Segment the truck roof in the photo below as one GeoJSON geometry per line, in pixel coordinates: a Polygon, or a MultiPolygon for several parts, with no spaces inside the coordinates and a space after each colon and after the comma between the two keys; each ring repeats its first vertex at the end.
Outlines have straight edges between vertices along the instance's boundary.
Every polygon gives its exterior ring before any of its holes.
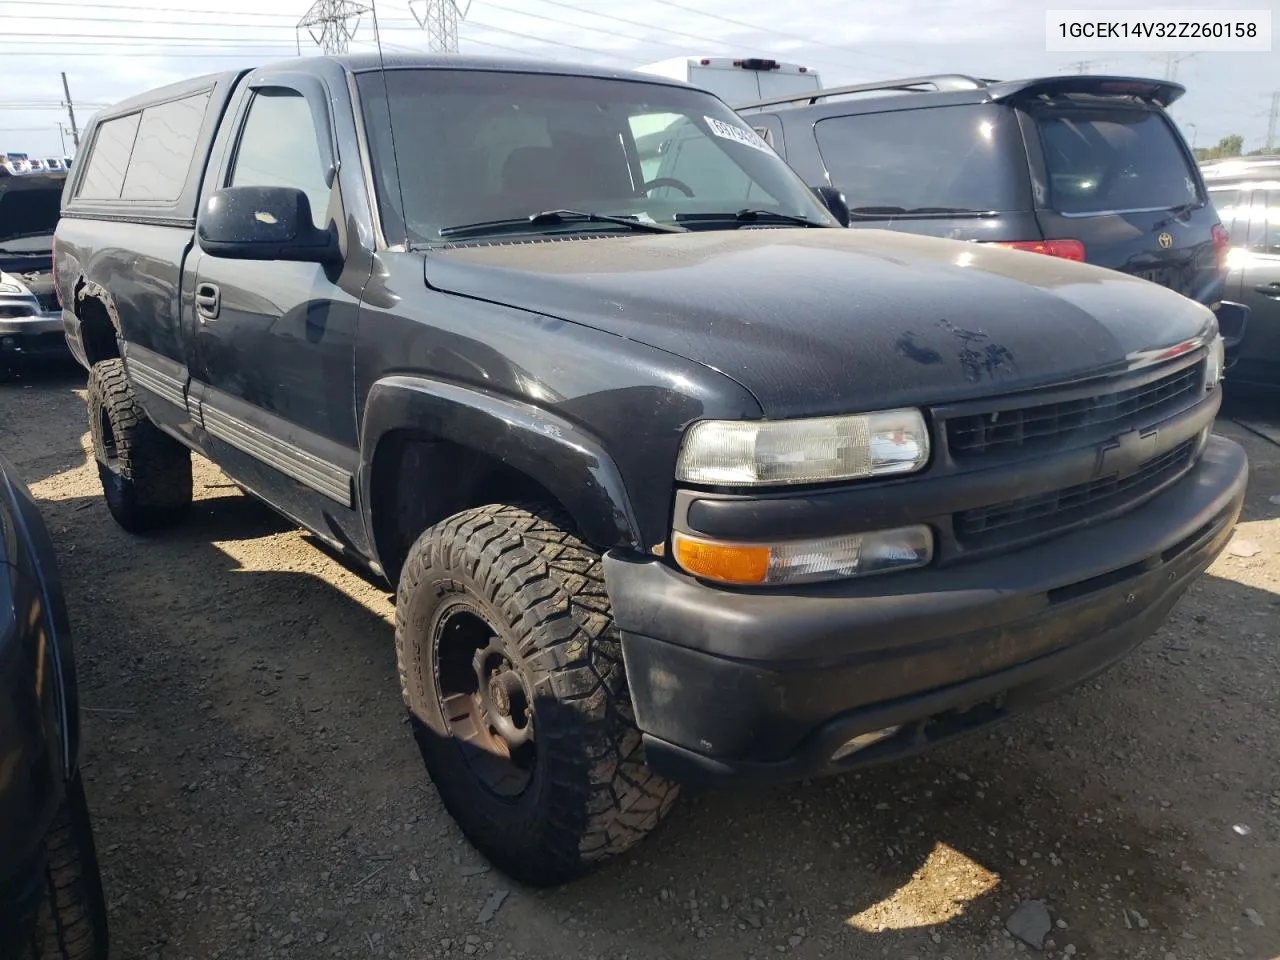
{"type": "Polygon", "coordinates": [[[677,85],[675,81],[642,71],[602,67],[567,61],[552,61],[530,58],[472,55],[395,52],[380,56],[376,53],[302,57],[263,62],[251,68],[204,74],[140,93],[98,112],[102,117],[120,113],[168,99],[174,99],[211,86],[220,81],[234,81],[255,69],[287,67],[290,71],[323,74],[327,65],[336,64],[352,73],[374,72],[383,69],[438,69],[519,72],[629,80],[677,85]]]}
{"type": "Polygon", "coordinates": [[[663,82],[663,78],[642,71],[598,66],[570,61],[552,61],[530,58],[450,54],[423,53],[390,53],[381,57],[376,53],[304,58],[300,61],[293,61],[292,65],[323,60],[333,60],[355,74],[383,69],[436,69],[518,72],[633,80],[648,82],[663,82]]]}

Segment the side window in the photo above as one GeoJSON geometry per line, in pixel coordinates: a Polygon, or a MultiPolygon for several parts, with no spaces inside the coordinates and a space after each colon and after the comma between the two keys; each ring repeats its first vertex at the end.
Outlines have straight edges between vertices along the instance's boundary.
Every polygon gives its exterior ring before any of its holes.
{"type": "Polygon", "coordinates": [[[76,196],[86,199],[119,199],[140,121],[140,114],[136,113],[103,122],[98,128],[76,196]]]}
{"type": "Polygon", "coordinates": [[[817,122],[814,129],[819,151],[832,185],[844,192],[852,209],[897,207],[907,212],[937,208],[978,211],[1006,211],[1024,209],[1025,183],[1028,177],[1024,148],[1012,110],[994,105],[959,105],[908,109],[827,118],[817,122]]]}
{"type": "Polygon", "coordinates": [[[188,177],[209,98],[209,92],[145,108],[142,114],[121,196],[131,200],[174,201],[180,197],[188,177]]]}
{"type": "Polygon", "coordinates": [[[1261,242],[1257,249],[1261,252],[1271,255],[1280,256],[1280,189],[1272,189],[1266,192],[1265,227],[1261,242]]]}
{"type": "Polygon", "coordinates": [[[1219,188],[1209,190],[1209,197],[1222,224],[1229,234],[1232,245],[1243,247],[1247,241],[1249,214],[1249,191],[1232,188],[1219,188]]]}
{"type": "MultiPolygon", "coordinates": [[[[649,179],[668,178],[680,181],[699,199],[729,203],[748,201],[776,204],[777,200],[756,184],[747,173],[717,145],[716,139],[705,134],[684,117],[681,122],[668,129],[670,136],[656,170],[652,175],[646,167],[645,176],[649,179]]],[[[674,186],[655,187],[652,195],[656,198],[679,199],[685,194],[674,186]]]]}
{"type": "Polygon", "coordinates": [[[330,190],[325,181],[325,171],[316,130],[309,104],[301,94],[289,89],[260,90],[253,96],[237,147],[228,186],[269,186],[290,187],[302,190],[308,196],[313,220],[320,226],[328,208],[330,190]]]}
{"type": "Polygon", "coordinates": [[[671,146],[679,124],[687,121],[682,115],[673,113],[638,114],[628,118],[632,135],[640,161],[643,179],[647,182],[656,178],[663,163],[664,156],[671,146]]]}

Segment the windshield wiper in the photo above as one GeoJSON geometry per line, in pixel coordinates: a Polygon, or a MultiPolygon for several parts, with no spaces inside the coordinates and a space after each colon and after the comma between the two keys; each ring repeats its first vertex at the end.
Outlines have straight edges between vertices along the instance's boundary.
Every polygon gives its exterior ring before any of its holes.
{"type": "MultiPolygon", "coordinates": [[[[18,240],[22,240],[45,236],[52,237],[55,232],[51,229],[46,230],[40,230],[8,235],[0,238],[0,242],[7,243],[18,240]]],[[[9,251],[12,252],[27,252],[25,251],[9,251]]]]}
{"type": "Polygon", "coordinates": [[[771,222],[788,223],[808,227],[827,227],[831,225],[807,217],[776,211],[746,208],[735,212],[678,213],[674,216],[678,223],[720,222],[729,221],[738,223],[771,222]]]}
{"type": "Polygon", "coordinates": [[[1183,203],[1170,208],[1165,215],[1156,225],[1153,229],[1162,229],[1170,223],[1180,218],[1193,210],[1200,208],[1204,204],[1199,200],[1194,200],[1183,203]]]}
{"type": "Polygon", "coordinates": [[[576,223],[610,223],[624,226],[637,232],[654,233],[684,232],[684,228],[676,226],[612,215],[563,209],[540,211],[527,217],[504,219],[452,226],[440,229],[439,238],[456,238],[514,231],[531,227],[576,223]]]}
{"type": "Polygon", "coordinates": [[[900,206],[861,206],[849,209],[851,215],[857,217],[875,218],[887,216],[914,215],[992,216],[998,215],[997,211],[981,210],[969,208],[931,206],[927,207],[907,208],[900,206]]]}

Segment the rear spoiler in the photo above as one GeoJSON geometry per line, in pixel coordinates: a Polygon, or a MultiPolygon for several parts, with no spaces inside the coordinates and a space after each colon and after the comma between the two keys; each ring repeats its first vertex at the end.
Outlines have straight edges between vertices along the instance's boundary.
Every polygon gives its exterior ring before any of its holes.
{"type": "Polygon", "coordinates": [[[1175,82],[1146,78],[1122,76],[1072,75],[995,83],[988,86],[992,99],[997,101],[1069,94],[1081,94],[1103,96],[1130,96],[1153,102],[1166,108],[1183,96],[1187,88],[1175,82]]]}

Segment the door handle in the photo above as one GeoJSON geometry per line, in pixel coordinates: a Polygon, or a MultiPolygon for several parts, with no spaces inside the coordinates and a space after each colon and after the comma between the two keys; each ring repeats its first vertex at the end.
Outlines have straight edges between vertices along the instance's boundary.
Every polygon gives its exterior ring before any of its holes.
{"type": "Polygon", "coordinates": [[[220,292],[218,287],[211,283],[199,283],[196,289],[195,300],[197,313],[204,319],[217,319],[220,311],[220,292]]]}
{"type": "Polygon", "coordinates": [[[1274,282],[1267,284],[1260,284],[1254,287],[1255,291],[1263,295],[1268,297],[1280,299],[1280,282],[1274,282]]]}

